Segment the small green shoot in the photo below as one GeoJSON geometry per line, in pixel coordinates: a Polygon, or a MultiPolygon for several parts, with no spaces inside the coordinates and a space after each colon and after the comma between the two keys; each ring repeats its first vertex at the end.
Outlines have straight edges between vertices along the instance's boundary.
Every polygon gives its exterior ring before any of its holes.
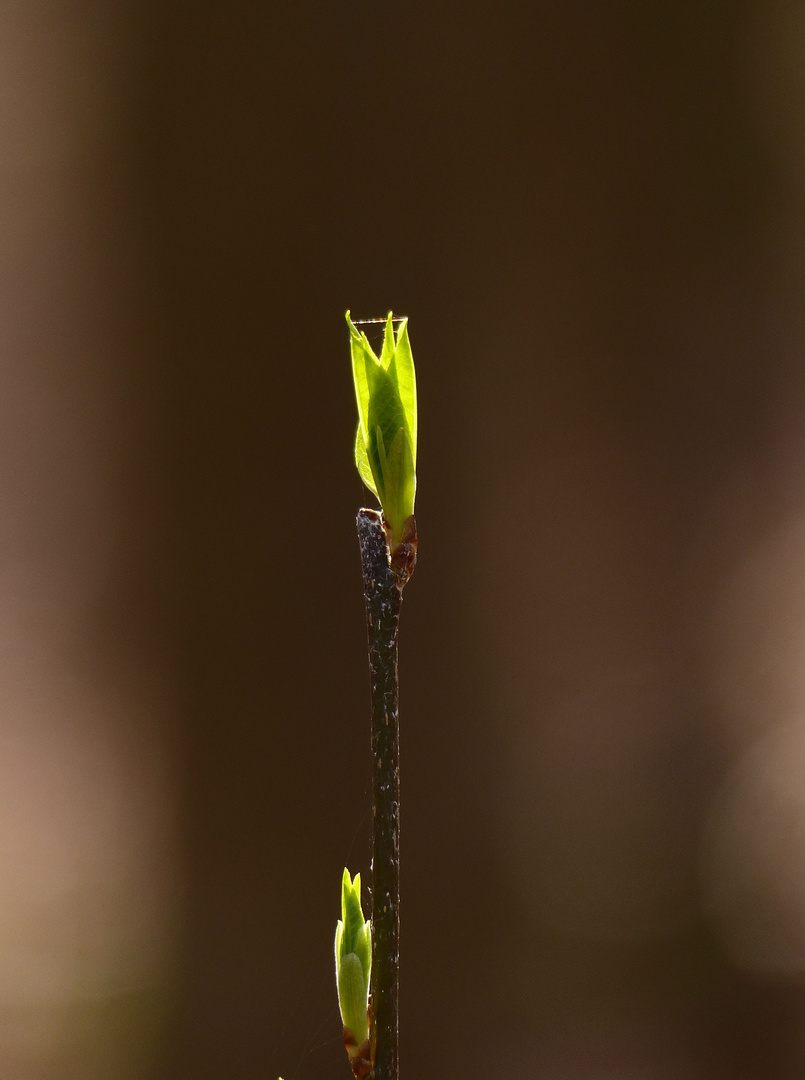
{"type": "Polygon", "coordinates": [[[404,526],[413,513],[416,487],[417,423],[416,379],[406,320],[401,321],[395,337],[392,312],[387,317],[381,356],[377,357],[370,345],[365,333],[358,330],[347,312],[346,318],[349,329],[352,365],[359,420],[355,443],[355,462],[362,480],[379,500],[391,535],[389,547],[392,551],[403,540],[404,526]]]}
{"type": "Polygon", "coordinates": [[[342,918],[338,921],[335,938],[335,959],[338,996],[345,1044],[355,1077],[366,1077],[371,1070],[369,1059],[368,1004],[372,954],[371,937],[371,923],[364,918],[360,900],[361,885],[360,872],[352,880],[348,870],[344,869],[342,880],[341,899],[342,918]]]}

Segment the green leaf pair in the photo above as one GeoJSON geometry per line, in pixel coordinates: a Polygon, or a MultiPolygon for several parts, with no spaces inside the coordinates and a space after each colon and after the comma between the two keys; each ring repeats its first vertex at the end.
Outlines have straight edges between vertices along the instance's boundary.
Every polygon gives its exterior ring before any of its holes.
{"type": "Polygon", "coordinates": [[[417,417],[416,380],[407,327],[407,318],[401,321],[395,337],[391,311],[387,318],[381,356],[377,358],[364,332],[358,332],[347,311],[346,318],[349,329],[352,365],[359,419],[355,443],[355,461],[363,482],[378,498],[392,536],[392,549],[401,541],[404,524],[413,513],[416,485],[417,417]]]}
{"type": "Polygon", "coordinates": [[[365,1053],[364,1044],[368,1038],[368,1001],[371,967],[371,923],[364,919],[360,901],[361,884],[360,873],[356,874],[353,882],[346,868],[342,877],[341,905],[342,919],[338,921],[335,938],[335,958],[338,995],[346,1046],[351,1059],[361,1053],[365,1053]]]}

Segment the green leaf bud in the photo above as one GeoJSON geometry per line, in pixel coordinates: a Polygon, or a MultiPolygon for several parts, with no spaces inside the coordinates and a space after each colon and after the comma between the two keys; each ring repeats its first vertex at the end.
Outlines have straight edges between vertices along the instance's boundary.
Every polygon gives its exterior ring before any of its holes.
{"type": "Polygon", "coordinates": [[[360,897],[361,885],[360,872],[352,880],[346,868],[342,876],[341,905],[342,918],[338,921],[335,936],[335,960],[338,997],[344,1032],[345,1044],[355,1076],[366,1076],[370,1070],[368,1047],[368,1002],[371,966],[371,923],[364,919],[360,897]]]}
{"type": "Polygon", "coordinates": [[[346,319],[349,328],[352,365],[359,421],[355,441],[355,462],[362,480],[379,500],[391,535],[390,546],[392,550],[403,540],[406,523],[413,514],[416,484],[417,421],[416,379],[406,320],[402,319],[395,337],[392,313],[387,316],[382,350],[379,359],[373,352],[365,333],[358,331],[347,312],[346,319]]]}

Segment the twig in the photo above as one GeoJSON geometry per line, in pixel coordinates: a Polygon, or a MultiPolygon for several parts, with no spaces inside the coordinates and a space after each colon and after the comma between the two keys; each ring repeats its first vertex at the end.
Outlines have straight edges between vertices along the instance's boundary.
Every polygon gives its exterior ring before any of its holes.
{"type": "MultiPolygon", "coordinates": [[[[366,605],[371,683],[373,786],[373,888],[370,1041],[374,1080],[398,1080],[399,851],[400,799],[398,696],[398,647],[397,634],[403,587],[414,564],[409,558],[410,568],[401,572],[399,552],[392,566],[381,514],[362,508],[357,517],[366,605]]],[[[415,524],[413,550],[415,556],[415,524]]]]}

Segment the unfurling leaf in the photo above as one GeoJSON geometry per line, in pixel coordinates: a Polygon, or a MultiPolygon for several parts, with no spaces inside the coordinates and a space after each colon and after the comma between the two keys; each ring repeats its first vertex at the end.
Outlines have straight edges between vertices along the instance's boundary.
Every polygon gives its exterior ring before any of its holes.
{"type": "Polygon", "coordinates": [[[406,319],[401,321],[395,337],[392,314],[388,314],[380,358],[376,356],[363,332],[358,331],[347,312],[354,383],[359,418],[355,444],[355,462],[362,480],[379,500],[391,535],[390,547],[393,551],[403,538],[406,522],[413,515],[416,485],[417,421],[416,381],[406,319]]]}
{"type": "Polygon", "coordinates": [[[371,965],[371,923],[364,919],[360,900],[361,882],[359,872],[352,881],[347,868],[342,877],[341,900],[342,918],[338,921],[335,938],[335,958],[337,989],[345,1044],[355,1077],[366,1077],[372,1069],[369,1059],[368,1005],[371,965]]]}

